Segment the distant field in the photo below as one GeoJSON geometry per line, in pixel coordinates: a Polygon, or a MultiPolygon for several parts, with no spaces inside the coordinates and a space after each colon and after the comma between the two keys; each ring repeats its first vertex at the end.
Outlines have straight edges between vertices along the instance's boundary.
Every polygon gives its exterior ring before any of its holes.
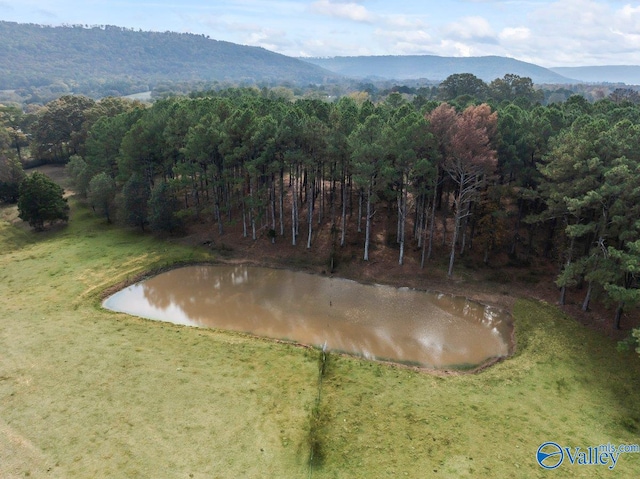
{"type": "Polygon", "coordinates": [[[150,101],[152,98],[152,93],[151,91],[147,91],[145,92],[137,93],[129,95],[126,96],[126,98],[133,100],[146,101],[150,101]]]}
{"type": "MultiPolygon", "coordinates": [[[[73,202],[70,226],[34,234],[17,221],[14,208],[0,208],[0,478],[133,478],[309,478],[308,434],[317,394],[318,363],[315,351],[231,333],[203,330],[144,320],[101,310],[99,300],[104,289],[141,273],[178,262],[215,260],[210,254],[107,225],[73,202]]],[[[613,342],[585,329],[550,305],[519,299],[513,310],[517,330],[518,350],[515,356],[477,375],[438,376],[350,358],[330,356],[317,415],[318,464],[310,473],[315,478],[443,477],[447,478],[640,477],[640,454],[623,454],[613,472],[602,466],[572,466],[566,463],[551,473],[540,468],[534,457],[539,444],[549,441],[580,448],[603,444],[635,444],[640,442],[640,361],[635,354],[619,355],[613,342]]]]}

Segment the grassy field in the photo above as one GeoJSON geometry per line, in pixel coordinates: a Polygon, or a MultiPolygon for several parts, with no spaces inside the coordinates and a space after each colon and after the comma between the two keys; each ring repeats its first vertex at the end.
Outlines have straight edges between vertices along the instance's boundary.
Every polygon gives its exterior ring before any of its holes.
{"type": "Polygon", "coordinates": [[[99,303],[103,289],[147,271],[178,262],[211,260],[210,254],[102,224],[85,209],[73,206],[70,226],[36,234],[15,223],[14,209],[0,209],[0,477],[108,478],[265,478],[492,477],[640,477],[640,454],[623,454],[613,472],[602,466],[571,466],[567,462],[553,472],[544,471],[535,461],[537,446],[546,441],[582,448],[607,443],[640,444],[640,362],[635,354],[619,355],[613,342],[585,329],[547,304],[519,299],[513,311],[517,330],[518,350],[515,356],[476,375],[438,376],[350,358],[330,356],[316,418],[317,464],[310,473],[308,435],[317,395],[318,364],[316,351],[230,333],[190,328],[139,319],[102,310],[99,303]]]}

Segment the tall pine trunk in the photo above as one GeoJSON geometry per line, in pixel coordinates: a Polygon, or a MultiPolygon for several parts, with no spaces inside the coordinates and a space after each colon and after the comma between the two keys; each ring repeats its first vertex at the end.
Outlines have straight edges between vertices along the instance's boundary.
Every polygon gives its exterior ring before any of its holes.
{"type": "MultiPolygon", "coordinates": [[[[571,265],[572,259],[573,250],[575,241],[575,237],[572,237],[568,253],[566,264],[565,263],[565,268],[566,268],[571,265]]],[[[566,284],[562,284],[564,285],[561,287],[559,303],[561,305],[565,305],[566,301],[566,284]]]]}
{"type": "Polygon", "coordinates": [[[463,215],[463,191],[466,179],[465,174],[461,174],[459,184],[459,190],[454,201],[455,209],[454,230],[451,245],[448,273],[448,277],[451,278],[453,274],[456,247],[459,235],[460,234],[461,222],[463,215]]]}
{"type": "Polygon", "coordinates": [[[296,179],[292,183],[292,203],[291,207],[292,223],[292,245],[296,247],[297,227],[297,216],[298,198],[296,190],[296,179]]]}
{"type": "Polygon", "coordinates": [[[423,211],[424,218],[424,222],[422,226],[422,229],[419,233],[422,241],[421,252],[421,269],[424,269],[425,260],[426,256],[426,247],[427,243],[426,236],[428,228],[430,228],[430,224],[428,220],[428,215],[427,211],[430,209],[430,205],[426,203],[426,194],[424,203],[423,201],[423,205],[424,213],[423,211]]]}
{"type": "Polygon", "coordinates": [[[448,272],[448,277],[451,278],[453,274],[453,270],[455,258],[456,245],[458,237],[459,232],[459,228],[460,218],[459,208],[457,208],[455,219],[455,223],[452,241],[451,243],[451,247],[448,272]]]}
{"type": "Polygon", "coordinates": [[[308,202],[308,232],[307,249],[310,249],[311,247],[313,228],[313,217],[315,198],[315,181],[309,181],[307,198],[308,202]]]}
{"type": "Polygon", "coordinates": [[[347,202],[347,196],[346,177],[342,184],[342,202],[341,225],[341,235],[340,246],[343,247],[345,246],[346,236],[346,224],[347,202]]]}
{"type": "Polygon", "coordinates": [[[588,311],[591,298],[592,294],[593,285],[593,281],[589,281],[586,295],[585,296],[582,306],[582,311],[588,311]]]}
{"type": "Polygon", "coordinates": [[[270,198],[271,220],[272,218],[271,226],[271,230],[275,233],[277,225],[276,224],[276,187],[275,178],[272,174],[271,181],[270,194],[270,198]]]}
{"type": "Polygon", "coordinates": [[[362,232],[361,222],[362,216],[362,210],[363,192],[361,188],[360,187],[358,198],[358,218],[357,229],[358,233],[362,232]]]}
{"type": "Polygon", "coordinates": [[[216,201],[215,208],[215,214],[218,225],[219,236],[222,236],[224,232],[223,229],[223,224],[221,212],[220,207],[220,205],[218,201],[216,201]]]}
{"type": "Polygon", "coordinates": [[[245,238],[248,236],[247,231],[246,211],[245,202],[243,198],[242,203],[242,208],[243,228],[243,237],[245,238]]]}
{"type": "Polygon", "coordinates": [[[614,326],[616,330],[620,330],[621,326],[621,322],[622,316],[624,310],[625,302],[621,301],[618,305],[615,316],[614,321],[614,326]]]}
{"type": "Polygon", "coordinates": [[[432,202],[431,209],[431,220],[429,226],[429,239],[428,244],[427,259],[431,259],[433,251],[433,244],[435,229],[436,217],[437,195],[438,191],[436,186],[434,184],[434,189],[432,202]]]}
{"type": "Polygon", "coordinates": [[[280,234],[282,236],[284,236],[284,178],[284,172],[282,168],[280,171],[280,184],[279,207],[279,212],[280,234]]]}
{"type": "Polygon", "coordinates": [[[371,219],[372,216],[371,211],[371,205],[372,187],[373,179],[370,179],[369,184],[367,190],[366,219],[365,234],[365,239],[364,260],[369,262],[369,247],[370,241],[371,219]]]}
{"type": "Polygon", "coordinates": [[[425,217],[425,196],[426,195],[422,194],[418,196],[418,201],[416,205],[416,209],[414,229],[413,233],[414,237],[417,241],[418,248],[422,248],[425,217]]]}
{"type": "Polygon", "coordinates": [[[324,218],[325,208],[325,191],[324,170],[324,165],[320,172],[320,178],[318,192],[320,201],[319,202],[318,220],[317,221],[318,225],[322,225],[321,224],[324,218]]]}
{"type": "Polygon", "coordinates": [[[401,214],[400,235],[400,246],[399,261],[399,265],[403,265],[404,261],[405,240],[406,224],[407,209],[408,195],[408,189],[405,184],[401,193],[401,209],[400,216],[401,214]]]}
{"type": "Polygon", "coordinates": [[[254,241],[257,239],[256,232],[256,217],[255,210],[254,206],[255,202],[254,196],[253,183],[250,178],[250,200],[249,215],[252,231],[252,238],[254,241]]]}

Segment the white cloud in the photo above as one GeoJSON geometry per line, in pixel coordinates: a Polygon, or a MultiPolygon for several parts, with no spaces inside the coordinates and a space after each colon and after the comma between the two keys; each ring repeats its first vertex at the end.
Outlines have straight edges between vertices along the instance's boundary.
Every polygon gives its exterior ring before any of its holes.
{"type": "Polygon", "coordinates": [[[433,42],[431,35],[427,32],[423,30],[409,30],[403,31],[397,30],[393,31],[383,30],[377,30],[375,34],[389,41],[409,43],[415,44],[420,43],[424,44],[433,42]]]}
{"type": "Polygon", "coordinates": [[[625,5],[620,11],[623,16],[627,17],[631,17],[635,16],[637,19],[640,15],[640,6],[636,7],[632,7],[631,5],[625,5]]]}
{"type": "MultiPolygon", "coordinates": [[[[640,34],[628,33],[621,32],[617,30],[612,30],[612,33],[619,36],[626,47],[631,51],[637,53],[640,48],[640,34]]],[[[638,64],[638,56],[636,55],[634,63],[638,64]]]]}
{"type": "Polygon", "coordinates": [[[274,30],[266,29],[259,29],[247,34],[245,44],[253,46],[258,46],[273,51],[280,51],[291,45],[285,33],[274,30]]]}
{"type": "Polygon", "coordinates": [[[353,21],[369,23],[374,22],[375,16],[362,5],[355,3],[343,3],[333,2],[330,0],[318,0],[312,4],[312,10],[317,13],[333,17],[351,20],[353,21]]]}
{"type": "Polygon", "coordinates": [[[509,43],[514,42],[521,42],[530,41],[531,37],[531,30],[526,27],[507,27],[502,30],[498,35],[501,42],[505,42],[509,43]]]}
{"type": "Polygon", "coordinates": [[[421,30],[427,28],[427,24],[421,19],[412,17],[405,15],[395,14],[384,17],[385,22],[392,28],[411,29],[419,29],[421,30]]]}
{"type": "Polygon", "coordinates": [[[533,61],[544,66],[558,66],[618,64],[640,64],[640,7],[634,7],[628,4],[617,7],[611,2],[605,2],[601,0],[564,0],[550,3],[546,8],[542,8],[532,14],[528,22],[531,33],[531,44],[527,47],[521,44],[511,45],[516,58],[529,57],[529,61],[533,61]]]}
{"type": "Polygon", "coordinates": [[[293,42],[288,36],[286,31],[279,29],[266,27],[260,24],[247,22],[245,23],[233,19],[208,15],[198,19],[199,23],[214,31],[211,34],[212,38],[218,39],[222,36],[232,35],[234,42],[246,45],[262,47],[266,49],[278,52],[289,50],[293,42]]]}
{"type": "Polygon", "coordinates": [[[478,52],[474,51],[473,47],[468,44],[456,41],[447,40],[443,40],[439,46],[438,53],[440,55],[446,56],[467,57],[478,55],[478,52]]]}
{"type": "Polygon", "coordinates": [[[448,37],[465,40],[485,40],[495,41],[496,35],[490,24],[485,18],[477,16],[465,17],[456,22],[454,22],[445,27],[444,31],[448,37]]]}
{"type": "MultiPolygon", "coordinates": [[[[393,19],[387,19],[387,24],[390,28],[380,28],[375,31],[375,35],[382,40],[385,49],[396,54],[432,54],[444,56],[476,56],[505,54],[499,47],[499,37],[496,33],[487,19],[479,16],[470,16],[461,18],[457,21],[435,27],[431,27],[421,21],[417,20],[412,23],[410,18],[397,17],[393,19]]],[[[523,33],[514,31],[506,34],[523,33]]]]}
{"type": "Polygon", "coordinates": [[[375,34],[386,47],[386,49],[394,55],[404,55],[434,53],[433,37],[427,31],[418,29],[414,30],[392,30],[376,29],[375,34]]]}
{"type": "Polygon", "coordinates": [[[631,34],[636,32],[640,32],[640,6],[636,7],[633,7],[629,5],[625,5],[622,9],[616,12],[617,20],[617,26],[621,28],[631,34]]]}

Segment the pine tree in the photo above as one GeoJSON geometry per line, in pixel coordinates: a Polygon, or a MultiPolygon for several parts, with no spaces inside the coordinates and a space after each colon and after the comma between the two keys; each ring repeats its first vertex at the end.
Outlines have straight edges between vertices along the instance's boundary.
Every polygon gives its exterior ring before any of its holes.
{"type": "Polygon", "coordinates": [[[143,232],[145,229],[145,225],[148,224],[148,215],[147,208],[150,192],[149,183],[138,174],[133,174],[125,184],[122,191],[122,206],[123,218],[126,223],[132,226],[139,226],[143,232]]]}

